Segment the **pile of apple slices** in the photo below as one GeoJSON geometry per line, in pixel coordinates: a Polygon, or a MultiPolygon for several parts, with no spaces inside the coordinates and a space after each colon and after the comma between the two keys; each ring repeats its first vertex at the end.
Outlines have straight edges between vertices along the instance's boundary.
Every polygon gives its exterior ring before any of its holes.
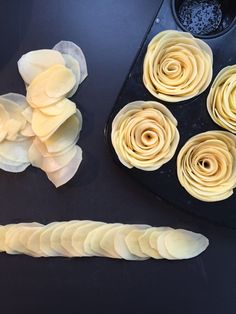
{"type": "Polygon", "coordinates": [[[148,225],[132,225],[117,223],[105,223],[96,221],[84,220],[74,220],[65,222],[53,222],[47,225],[43,225],[35,222],[31,223],[23,223],[0,226],[0,251],[10,254],[26,254],[35,257],[63,256],[68,257],[80,257],[99,256],[130,260],[145,260],[151,257],[155,259],[167,259],[171,260],[192,258],[203,252],[207,247],[209,243],[208,239],[204,235],[181,229],[173,229],[169,227],[152,227],[148,225]]]}
{"type": "Polygon", "coordinates": [[[30,124],[25,116],[25,110],[27,110],[28,106],[26,99],[23,95],[18,94],[14,93],[11,93],[0,96],[0,168],[6,171],[13,172],[20,172],[26,169],[30,165],[30,161],[28,155],[28,151],[31,145],[34,134],[30,124]]]}
{"type": "Polygon", "coordinates": [[[56,187],[63,185],[73,177],[77,170],[82,160],[82,150],[77,144],[82,126],[82,116],[75,103],[67,99],[75,93],[78,87],[87,76],[87,67],[85,58],[81,49],[73,43],[68,41],[61,41],[52,49],[45,49],[28,52],[19,59],[18,64],[19,71],[25,83],[27,92],[26,97],[18,94],[8,94],[0,97],[0,168],[7,171],[18,172],[22,171],[30,164],[43,170],[56,187]]]}

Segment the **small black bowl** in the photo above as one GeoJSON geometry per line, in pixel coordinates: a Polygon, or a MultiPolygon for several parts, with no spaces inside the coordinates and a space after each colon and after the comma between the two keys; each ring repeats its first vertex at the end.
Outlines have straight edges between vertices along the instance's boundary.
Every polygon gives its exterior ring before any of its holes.
{"type": "Polygon", "coordinates": [[[192,33],[195,37],[204,38],[214,38],[222,35],[229,31],[236,22],[236,2],[231,0],[172,0],[172,8],[173,14],[179,26],[185,31],[192,33]]]}

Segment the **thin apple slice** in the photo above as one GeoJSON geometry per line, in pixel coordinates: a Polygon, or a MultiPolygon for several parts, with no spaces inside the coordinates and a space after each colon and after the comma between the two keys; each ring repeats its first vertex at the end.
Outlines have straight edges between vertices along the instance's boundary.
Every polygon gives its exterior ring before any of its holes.
{"type": "Polygon", "coordinates": [[[59,223],[57,222],[53,222],[45,226],[44,227],[39,237],[39,251],[43,253],[41,254],[44,256],[56,256],[59,254],[52,249],[51,242],[51,238],[52,234],[55,229],[55,228],[59,226],[59,223]]]}
{"type": "Polygon", "coordinates": [[[128,248],[131,253],[132,254],[142,258],[149,258],[149,256],[148,256],[142,252],[138,239],[143,235],[144,235],[146,229],[150,227],[147,227],[142,230],[141,228],[130,231],[125,238],[125,241],[128,248]]]}
{"type": "Polygon", "coordinates": [[[84,249],[87,255],[92,256],[106,256],[106,251],[102,249],[101,245],[101,241],[106,232],[111,229],[117,226],[117,224],[104,224],[90,231],[84,242],[84,249]]]}
{"type": "Polygon", "coordinates": [[[173,255],[170,254],[166,247],[165,241],[168,234],[174,230],[166,230],[168,231],[164,231],[158,236],[157,241],[157,249],[159,253],[163,258],[171,260],[176,259],[173,255]]]}
{"type": "Polygon", "coordinates": [[[157,248],[157,243],[156,241],[156,246],[154,249],[151,245],[151,238],[154,239],[156,239],[152,236],[155,234],[155,235],[163,233],[161,232],[166,230],[166,228],[164,227],[150,227],[152,228],[148,228],[142,236],[138,238],[138,239],[141,251],[146,255],[156,259],[160,259],[163,257],[158,253],[157,248]]]}
{"type": "Polygon", "coordinates": [[[72,244],[72,238],[74,233],[77,229],[80,226],[84,225],[90,221],[85,221],[73,220],[69,222],[68,222],[66,227],[62,233],[61,238],[61,244],[68,253],[69,251],[70,256],[73,257],[77,256],[77,252],[74,248],[72,244]]]}
{"type": "Polygon", "coordinates": [[[132,231],[137,229],[140,228],[142,229],[148,227],[145,225],[125,225],[119,229],[115,235],[114,240],[114,248],[118,255],[127,260],[141,260],[139,261],[146,259],[146,258],[139,257],[131,253],[127,245],[125,240],[127,235],[132,231]]]}
{"type": "Polygon", "coordinates": [[[15,226],[15,224],[10,224],[3,226],[2,224],[0,227],[0,252],[5,252],[6,250],[6,237],[7,231],[11,229],[11,228],[15,226]]]}
{"type": "Polygon", "coordinates": [[[44,142],[46,146],[48,152],[53,154],[58,153],[65,150],[73,145],[77,142],[79,138],[79,134],[82,127],[78,118],[76,114],[74,114],[65,121],[49,138],[49,139],[44,142]]]}
{"type": "Polygon", "coordinates": [[[7,231],[6,236],[5,242],[6,248],[6,252],[9,254],[25,254],[32,255],[32,252],[25,247],[25,232],[26,232],[30,231],[32,235],[32,233],[34,228],[36,228],[40,226],[41,225],[35,222],[34,222],[32,223],[22,223],[14,225],[14,226],[7,231]]]}
{"type": "Polygon", "coordinates": [[[36,76],[37,76],[41,73],[46,70],[50,67],[56,64],[60,64],[65,65],[65,62],[63,57],[62,54],[57,51],[49,49],[40,49],[42,50],[37,50],[29,52],[23,55],[18,61],[18,69],[21,76],[25,82],[25,83],[30,84],[36,76]]]}
{"type": "Polygon", "coordinates": [[[74,176],[78,169],[82,160],[82,152],[81,148],[77,145],[75,146],[77,150],[77,151],[75,155],[66,166],[56,171],[52,172],[47,172],[47,176],[50,181],[57,187],[58,187],[65,184],[66,183],[70,180],[71,180],[73,176],[74,176]]]}
{"type": "Polygon", "coordinates": [[[71,116],[76,112],[76,108],[75,103],[67,99],[64,99],[60,101],[64,103],[64,110],[62,114],[54,116],[49,116],[44,114],[39,110],[35,110],[33,111],[32,120],[32,128],[35,134],[40,137],[42,141],[47,140],[64,122],[71,116]]]}
{"type": "Polygon", "coordinates": [[[165,246],[168,252],[177,259],[185,259],[192,258],[200,254],[207,248],[209,244],[209,240],[204,236],[198,233],[195,233],[187,230],[179,229],[178,229],[170,231],[166,236],[165,239],[165,246]]]}
{"type": "Polygon", "coordinates": [[[86,254],[84,247],[84,243],[86,238],[89,233],[89,232],[102,225],[105,223],[99,222],[90,221],[85,224],[81,226],[78,226],[78,227],[73,234],[72,239],[72,245],[75,250],[76,250],[77,254],[77,256],[90,256],[86,254]]]}
{"type": "Polygon", "coordinates": [[[63,54],[63,59],[64,57],[66,67],[67,67],[72,70],[73,74],[74,74],[76,79],[76,83],[72,90],[67,94],[68,99],[69,98],[73,96],[76,92],[81,81],[81,74],[80,67],[78,62],[75,58],[70,55],[66,54],[63,54]]]}
{"type": "Polygon", "coordinates": [[[60,41],[60,42],[56,44],[53,48],[53,49],[58,51],[63,54],[69,55],[75,59],[76,59],[79,65],[80,69],[80,84],[81,84],[88,74],[86,60],[83,52],[79,46],[78,46],[74,43],[70,41],[60,41]]]}
{"type": "Polygon", "coordinates": [[[50,245],[53,252],[54,250],[54,256],[61,256],[70,257],[70,255],[68,251],[61,245],[61,236],[63,232],[67,225],[67,222],[60,222],[54,229],[51,234],[50,245]]]}
{"type": "Polygon", "coordinates": [[[0,169],[1,169],[8,172],[17,173],[24,171],[30,164],[30,162],[16,162],[5,158],[0,155],[0,169]]]}
{"type": "Polygon", "coordinates": [[[44,227],[40,227],[42,228],[37,228],[28,238],[26,245],[27,248],[33,253],[35,257],[40,257],[45,256],[44,252],[42,250],[41,252],[40,243],[40,238],[42,233],[44,229],[44,227]]]}
{"type": "Polygon", "coordinates": [[[122,227],[123,229],[123,224],[115,224],[110,230],[106,231],[100,242],[100,246],[105,253],[105,256],[113,258],[121,258],[121,257],[116,251],[114,245],[114,240],[117,233],[122,227]]]}
{"type": "Polygon", "coordinates": [[[32,141],[31,139],[27,139],[24,141],[18,142],[6,141],[2,142],[0,146],[0,156],[10,161],[20,163],[27,163],[29,162],[28,155],[28,150],[32,143],[32,141]]]}
{"type": "Polygon", "coordinates": [[[76,83],[75,76],[71,70],[62,65],[54,65],[47,70],[38,75],[32,82],[29,86],[27,90],[27,100],[30,105],[34,108],[46,107],[55,103],[63,99],[69,93],[76,83]]]}
{"type": "Polygon", "coordinates": [[[2,97],[13,102],[18,105],[21,111],[24,110],[29,107],[29,105],[27,101],[25,96],[21,94],[15,93],[8,93],[0,96],[2,97]]]}
{"type": "Polygon", "coordinates": [[[34,257],[38,257],[37,252],[35,254],[35,252],[30,250],[27,245],[28,244],[28,240],[34,232],[38,230],[42,230],[43,227],[44,226],[38,223],[32,223],[32,225],[30,226],[28,225],[21,230],[19,235],[19,239],[21,243],[22,247],[22,251],[21,253],[29,255],[34,257]]]}
{"type": "Polygon", "coordinates": [[[24,109],[21,113],[28,123],[29,122],[31,125],[32,121],[33,109],[30,107],[28,107],[24,109]]]}

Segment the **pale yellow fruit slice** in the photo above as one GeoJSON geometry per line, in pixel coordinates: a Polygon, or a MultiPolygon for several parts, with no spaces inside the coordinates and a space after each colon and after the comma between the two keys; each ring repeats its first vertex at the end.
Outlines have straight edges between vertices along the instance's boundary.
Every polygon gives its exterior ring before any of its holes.
{"type": "Polygon", "coordinates": [[[27,238],[36,230],[35,228],[42,226],[38,223],[34,222],[32,223],[24,223],[18,224],[9,229],[6,235],[5,244],[6,242],[6,252],[9,254],[22,254],[33,255],[33,252],[31,251],[26,247],[27,243],[27,238]]]}
{"type": "Polygon", "coordinates": [[[171,260],[176,259],[173,255],[170,254],[166,247],[165,240],[166,240],[166,236],[171,232],[172,232],[172,230],[168,230],[163,232],[158,236],[157,243],[157,249],[159,253],[163,258],[171,260]]]}
{"type": "Polygon", "coordinates": [[[21,130],[20,134],[25,137],[31,137],[35,136],[35,133],[34,133],[30,122],[29,124],[27,121],[25,128],[21,130]]]}
{"type": "Polygon", "coordinates": [[[105,224],[104,223],[100,222],[89,221],[91,222],[88,222],[84,225],[78,227],[73,234],[72,239],[72,245],[73,247],[76,251],[77,252],[77,256],[88,256],[85,251],[84,246],[84,242],[89,232],[98,227],[105,224]]]}
{"type": "Polygon", "coordinates": [[[28,139],[24,140],[26,141],[17,142],[7,141],[2,142],[0,146],[0,156],[11,161],[21,163],[27,163],[29,162],[28,155],[28,150],[32,143],[32,140],[28,139]]]}
{"type": "Polygon", "coordinates": [[[41,252],[40,243],[40,238],[43,231],[46,226],[43,226],[45,227],[38,228],[29,236],[26,244],[27,248],[32,252],[33,252],[35,257],[40,257],[45,256],[44,252],[42,250],[41,252]]]}
{"type": "Polygon", "coordinates": [[[63,65],[65,64],[64,59],[61,54],[60,52],[54,50],[48,49],[42,49],[40,50],[32,51],[25,54],[18,60],[18,69],[21,76],[26,83],[29,84],[33,81],[34,78],[47,69],[52,66],[56,64],[60,64],[63,65]]]}
{"type": "Polygon", "coordinates": [[[170,231],[166,236],[165,239],[165,246],[168,252],[177,259],[185,259],[192,258],[200,254],[207,248],[209,244],[209,240],[204,236],[198,233],[195,233],[187,230],[179,229],[178,229],[170,231]]]}
{"type": "Polygon", "coordinates": [[[6,235],[8,230],[14,226],[16,225],[14,224],[10,224],[3,226],[1,224],[0,229],[0,252],[5,252],[6,250],[6,235]]]}
{"type": "Polygon", "coordinates": [[[95,230],[90,231],[84,242],[84,249],[87,255],[92,256],[105,256],[108,254],[107,253],[101,246],[101,242],[103,237],[107,231],[119,225],[120,224],[106,224],[99,226],[100,227],[93,229],[95,230]]]}
{"type": "Polygon", "coordinates": [[[16,173],[24,171],[30,164],[30,162],[16,162],[12,160],[10,160],[1,156],[0,157],[0,169],[4,170],[4,171],[16,173]]]}
{"type": "Polygon", "coordinates": [[[68,222],[68,223],[66,227],[62,233],[61,238],[61,245],[69,252],[70,256],[77,256],[78,253],[77,252],[74,248],[72,244],[72,240],[74,232],[78,229],[77,228],[88,223],[89,221],[87,220],[83,221],[75,220],[68,222]]]}
{"type": "Polygon", "coordinates": [[[77,151],[75,155],[70,161],[67,165],[60,169],[56,171],[52,172],[47,172],[47,176],[50,181],[57,187],[63,185],[73,178],[73,177],[76,173],[79,167],[82,160],[82,151],[80,147],[76,145],[75,148],[76,146],[77,151]]]}
{"type": "Polygon", "coordinates": [[[56,256],[59,254],[52,249],[51,244],[51,238],[52,234],[56,227],[58,227],[60,223],[56,222],[53,222],[45,226],[44,227],[39,237],[39,251],[42,252],[43,257],[44,256],[56,256]]]}
{"type": "Polygon", "coordinates": [[[41,153],[38,148],[38,146],[33,143],[30,148],[29,151],[29,159],[32,165],[41,169],[46,172],[51,173],[49,172],[54,172],[66,166],[74,157],[77,152],[77,150],[76,146],[72,146],[70,150],[67,150],[64,154],[56,155],[52,155],[44,157],[41,153]]]}
{"type": "Polygon", "coordinates": [[[143,260],[147,258],[145,257],[146,258],[138,257],[138,256],[131,253],[127,245],[125,240],[127,235],[132,231],[137,229],[140,228],[142,229],[148,227],[145,225],[125,225],[119,229],[115,235],[114,240],[114,248],[118,255],[127,260],[143,260]]]}
{"type": "MultiPolygon", "coordinates": [[[[53,48],[53,49],[58,51],[62,53],[63,57],[65,55],[69,55],[75,59],[78,63],[80,68],[80,83],[87,77],[88,73],[86,61],[84,54],[81,48],[74,43],[70,41],[60,41],[60,42],[56,44],[53,48]]],[[[70,67],[70,63],[69,65],[67,61],[67,66],[70,67]]]]}
{"type": "Polygon", "coordinates": [[[33,109],[31,107],[28,107],[24,109],[21,113],[28,123],[29,121],[30,125],[32,121],[33,109]]]}
{"type": "Polygon", "coordinates": [[[42,229],[42,225],[38,223],[33,223],[32,226],[27,225],[27,226],[20,231],[19,238],[22,246],[22,250],[21,253],[29,255],[34,257],[38,257],[37,251],[35,254],[35,252],[30,250],[27,245],[28,244],[28,240],[35,231],[40,230],[42,229]]]}
{"type": "Polygon", "coordinates": [[[74,86],[76,82],[75,76],[71,70],[62,65],[56,65],[51,67],[47,70],[38,75],[32,82],[29,86],[27,90],[27,100],[32,107],[35,108],[45,107],[53,104],[63,99],[67,94],[74,86]]]}
{"type": "Polygon", "coordinates": [[[162,257],[157,250],[157,236],[161,234],[162,232],[171,229],[167,227],[153,227],[148,229],[147,229],[144,234],[139,237],[138,239],[141,251],[146,255],[156,259],[161,259],[162,257]]]}
{"type": "Polygon", "coordinates": [[[69,257],[70,255],[68,251],[61,245],[61,236],[67,224],[67,222],[62,222],[56,226],[51,234],[50,244],[51,248],[54,252],[54,256],[64,256],[69,257]]]}
{"type": "Polygon", "coordinates": [[[24,110],[29,107],[29,105],[27,101],[25,96],[21,94],[15,93],[8,93],[0,96],[2,97],[13,102],[18,105],[21,111],[24,110]]]}
{"type": "Polygon", "coordinates": [[[9,113],[7,111],[4,106],[0,103],[0,142],[2,142],[5,138],[7,135],[7,129],[6,131],[5,125],[9,119],[10,117],[9,113]]]}
{"type": "Polygon", "coordinates": [[[75,76],[76,80],[76,83],[72,90],[67,94],[68,99],[69,98],[73,96],[76,92],[80,83],[81,79],[81,74],[80,67],[78,62],[75,58],[68,54],[63,54],[63,59],[64,57],[66,67],[68,67],[72,71],[75,76]]]}
{"type": "Polygon", "coordinates": [[[82,125],[76,114],[74,114],[65,121],[48,139],[44,142],[49,153],[59,153],[57,152],[63,151],[70,147],[72,145],[76,144],[77,140],[78,140],[80,131],[82,127],[82,125]]]}
{"type": "Polygon", "coordinates": [[[106,231],[100,242],[100,246],[105,253],[105,256],[113,258],[120,258],[122,257],[118,254],[117,253],[114,246],[114,240],[117,233],[122,227],[123,229],[123,224],[114,224],[117,226],[113,226],[110,230],[106,231]]]}
{"type": "Polygon", "coordinates": [[[74,103],[67,99],[63,99],[62,101],[64,104],[64,110],[62,114],[54,116],[49,116],[44,114],[39,110],[35,110],[33,111],[32,120],[32,128],[35,134],[40,137],[42,141],[47,140],[68,118],[76,112],[76,108],[75,103],[74,103]]]}
{"type": "Polygon", "coordinates": [[[145,231],[148,227],[143,230],[139,229],[135,229],[129,232],[125,238],[125,241],[128,248],[131,253],[132,254],[142,258],[146,258],[150,257],[148,256],[142,252],[138,239],[143,235],[144,235],[145,231]]]}
{"type": "MultiPolygon", "coordinates": [[[[55,116],[63,114],[64,111],[67,110],[68,102],[66,101],[59,101],[49,106],[40,108],[39,109],[44,115],[51,116],[55,116]]],[[[49,116],[48,118],[50,118],[49,116]]]]}

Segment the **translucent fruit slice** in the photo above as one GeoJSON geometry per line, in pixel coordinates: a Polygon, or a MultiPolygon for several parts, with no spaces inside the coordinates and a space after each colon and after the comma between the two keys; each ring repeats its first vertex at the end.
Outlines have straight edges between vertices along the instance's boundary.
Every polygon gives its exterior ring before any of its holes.
{"type": "Polygon", "coordinates": [[[47,172],[47,176],[50,181],[57,187],[58,187],[64,184],[73,178],[79,167],[82,160],[82,152],[81,148],[77,145],[75,146],[77,150],[77,151],[75,155],[70,161],[67,165],[60,169],[54,172],[47,172]]]}
{"type": "Polygon", "coordinates": [[[171,260],[176,259],[173,255],[168,252],[170,251],[168,251],[165,243],[166,237],[172,230],[168,230],[163,232],[158,236],[157,243],[157,249],[159,253],[163,258],[171,260]]]}
{"type": "Polygon", "coordinates": [[[195,233],[187,230],[179,229],[178,229],[170,231],[166,236],[165,239],[165,245],[168,252],[173,256],[178,259],[186,259],[194,257],[198,255],[204,251],[208,246],[209,244],[209,240],[204,236],[198,233],[195,233]]]}
{"type": "Polygon", "coordinates": [[[32,128],[35,134],[40,137],[42,141],[46,141],[66,120],[76,112],[76,108],[75,103],[74,103],[67,99],[64,99],[60,102],[63,102],[64,108],[63,113],[60,114],[55,116],[49,116],[44,114],[39,110],[35,110],[33,111],[32,120],[32,128]]]}
{"type": "Polygon", "coordinates": [[[26,83],[29,84],[33,81],[33,79],[41,73],[46,70],[50,67],[56,64],[66,65],[63,56],[57,51],[50,49],[40,49],[42,50],[37,50],[29,52],[23,55],[18,61],[18,69],[21,76],[26,83]]]}
{"type": "Polygon", "coordinates": [[[114,228],[112,228],[105,233],[101,241],[100,242],[100,246],[105,252],[105,256],[107,256],[113,258],[120,258],[122,257],[118,254],[117,253],[114,246],[114,240],[117,233],[123,226],[123,224],[115,224],[117,225],[112,227],[114,228]]]}
{"type": "Polygon", "coordinates": [[[61,100],[66,97],[66,96],[72,89],[76,83],[75,76],[71,70],[62,65],[54,65],[47,70],[38,75],[32,82],[29,86],[27,90],[27,100],[32,107],[35,108],[45,107],[53,104],[61,100]]]}
{"type": "Polygon", "coordinates": [[[129,232],[125,238],[126,246],[127,244],[128,249],[131,253],[132,254],[142,258],[149,258],[149,256],[148,256],[142,252],[138,239],[143,235],[144,235],[145,231],[148,227],[146,228],[144,228],[144,230],[139,229],[135,229],[129,232]]]}
{"type": "Polygon", "coordinates": [[[98,227],[101,225],[105,224],[101,222],[98,222],[90,221],[85,224],[81,226],[78,226],[78,227],[73,234],[72,239],[72,245],[75,250],[76,250],[77,254],[77,256],[88,256],[85,251],[84,248],[84,242],[89,232],[98,227]]]}
{"type": "Polygon", "coordinates": [[[86,60],[82,50],[81,49],[81,48],[74,43],[70,41],[60,41],[60,42],[56,44],[53,48],[53,49],[58,51],[62,54],[70,55],[72,57],[78,62],[80,69],[80,84],[86,78],[88,74],[86,60]]]}

